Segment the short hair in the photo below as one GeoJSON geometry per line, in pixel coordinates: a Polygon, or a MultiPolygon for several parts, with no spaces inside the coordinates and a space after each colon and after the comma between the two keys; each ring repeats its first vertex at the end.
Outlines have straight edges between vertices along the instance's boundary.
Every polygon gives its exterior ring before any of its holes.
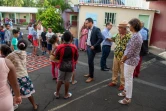
{"type": "Polygon", "coordinates": [[[0,27],[3,29],[4,27],[2,24],[0,27]]]}
{"type": "Polygon", "coordinates": [[[56,34],[52,35],[53,36],[49,39],[49,43],[54,44],[55,44],[56,40],[58,36],[56,34]]]}
{"type": "Polygon", "coordinates": [[[66,31],[63,35],[63,40],[66,42],[70,42],[72,38],[72,35],[70,31],[66,31]]]}
{"type": "Polygon", "coordinates": [[[93,20],[94,19],[90,18],[85,19],[89,22],[91,22],[93,25],[93,20]]]}
{"type": "Polygon", "coordinates": [[[33,28],[35,28],[37,25],[38,24],[34,24],[33,28]]]}
{"type": "Polygon", "coordinates": [[[141,23],[139,19],[135,18],[134,18],[130,20],[129,23],[134,29],[136,32],[140,31],[141,29],[141,23]]]}
{"type": "Polygon", "coordinates": [[[6,23],[5,26],[6,28],[9,24],[10,27],[10,24],[6,23]]]}
{"type": "Polygon", "coordinates": [[[4,44],[2,46],[1,44],[0,51],[1,51],[1,55],[4,57],[8,56],[12,51],[10,47],[8,45],[4,44]]]}
{"type": "Polygon", "coordinates": [[[111,25],[113,24],[111,22],[107,22],[106,25],[106,26],[111,25]]]}
{"type": "Polygon", "coordinates": [[[15,29],[14,28],[12,32],[14,33],[12,34],[15,34],[19,33],[19,31],[15,29]]]}
{"type": "Polygon", "coordinates": [[[26,49],[28,45],[28,41],[23,39],[21,39],[20,41],[19,39],[17,46],[19,50],[26,50],[26,49]]]}

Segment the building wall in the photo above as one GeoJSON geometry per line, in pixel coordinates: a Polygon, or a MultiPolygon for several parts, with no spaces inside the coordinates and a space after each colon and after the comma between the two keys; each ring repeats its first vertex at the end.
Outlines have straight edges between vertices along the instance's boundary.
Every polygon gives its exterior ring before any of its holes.
{"type": "Polygon", "coordinates": [[[160,10],[160,14],[157,14],[156,12],[154,19],[152,33],[150,44],[150,45],[155,46],[162,49],[166,49],[166,11],[165,13],[166,9],[166,2],[162,1],[153,1],[155,2],[150,2],[150,8],[153,9],[160,10]]]}
{"type": "Polygon", "coordinates": [[[97,7],[91,6],[80,6],[79,17],[79,28],[78,28],[80,32],[80,30],[86,18],[86,13],[93,13],[97,14],[97,24],[96,22],[97,27],[99,27],[102,31],[105,27],[105,22],[104,24],[105,16],[105,12],[109,12],[116,13],[116,20],[115,24],[112,29],[111,32],[113,34],[114,34],[118,33],[118,29],[117,26],[121,21],[126,20],[128,21],[132,19],[133,18],[138,18],[140,14],[150,15],[148,16],[150,16],[149,23],[149,27],[148,27],[150,31],[150,36],[151,34],[152,25],[154,16],[154,11],[140,10],[129,9],[117,8],[107,7],[103,7],[95,6],[97,7]]]}

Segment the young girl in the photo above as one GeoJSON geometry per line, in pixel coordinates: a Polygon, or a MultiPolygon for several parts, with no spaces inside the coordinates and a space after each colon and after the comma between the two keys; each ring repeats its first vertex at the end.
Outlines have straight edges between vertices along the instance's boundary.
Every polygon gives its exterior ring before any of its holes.
{"type": "Polygon", "coordinates": [[[17,80],[20,87],[20,91],[22,99],[23,98],[28,98],[31,103],[33,106],[34,110],[37,110],[38,109],[38,105],[36,104],[32,95],[34,93],[35,93],[31,79],[29,78],[26,66],[26,51],[25,51],[28,45],[27,41],[25,40],[21,40],[19,41],[17,46],[19,50],[17,50],[8,55],[7,57],[14,65],[16,69],[17,80]]]}
{"type": "Polygon", "coordinates": [[[2,46],[1,44],[0,51],[0,57],[4,58],[10,54],[12,52],[11,48],[7,45],[3,44],[2,46]]]}
{"type": "Polygon", "coordinates": [[[51,39],[50,38],[49,43],[51,43],[53,48],[51,54],[50,58],[52,65],[52,72],[53,80],[56,80],[58,77],[58,66],[57,68],[58,64],[58,61],[54,58],[55,56],[54,55],[56,51],[56,49],[58,45],[59,39],[57,35],[53,35],[51,39]]]}

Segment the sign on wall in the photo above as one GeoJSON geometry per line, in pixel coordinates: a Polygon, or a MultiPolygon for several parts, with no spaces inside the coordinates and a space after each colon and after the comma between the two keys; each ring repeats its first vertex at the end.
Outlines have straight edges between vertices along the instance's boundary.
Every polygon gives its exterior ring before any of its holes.
{"type": "Polygon", "coordinates": [[[94,26],[97,26],[97,14],[95,13],[86,13],[86,18],[90,18],[89,17],[93,19],[94,23],[94,26]]]}

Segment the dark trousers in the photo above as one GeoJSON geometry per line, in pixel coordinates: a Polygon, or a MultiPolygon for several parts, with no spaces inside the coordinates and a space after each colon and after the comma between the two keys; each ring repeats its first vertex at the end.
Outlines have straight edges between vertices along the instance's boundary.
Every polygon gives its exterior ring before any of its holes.
{"type": "Polygon", "coordinates": [[[146,53],[150,52],[149,51],[148,46],[148,40],[144,40],[143,42],[145,46],[146,53]]]}
{"type": "Polygon", "coordinates": [[[89,74],[90,76],[89,77],[93,78],[94,72],[94,58],[96,54],[97,53],[93,50],[88,46],[87,45],[87,50],[88,60],[89,70],[89,74]]]}
{"type": "Polygon", "coordinates": [[[103,69],[107,67],[106,62],[107,57],[108,58],[110,51],[111,46],[107,45],[103,45],[102,48],[102,55],[100,63],[101,69],[103,69]]]}

